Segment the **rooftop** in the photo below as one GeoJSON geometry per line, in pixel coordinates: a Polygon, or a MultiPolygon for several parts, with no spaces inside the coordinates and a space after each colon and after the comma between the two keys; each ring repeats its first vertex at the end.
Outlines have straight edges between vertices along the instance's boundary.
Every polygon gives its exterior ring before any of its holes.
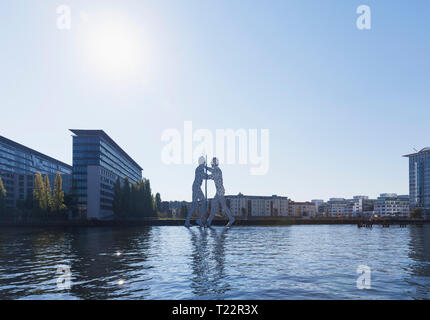
{"type": "Polygon", "coordinates": [[[430,152],[430,147],[425,147],[427,148],[424,148],[419,151],[418,152],[402,156],[405,157],[409,157],[418,155],[428,153],[430,152]]]}
{"type": "Polygon", "coordinates": [[[241,193],[237,194],[239,195],[225,195],[226,198],[234,198],[241,197],[251,199],[279,199],[283,200],[288,199],[288,197],[282,196],[273,195],[271,196],[258,196],[248,195],[244,195],[241,193]]]}
{"type": "Polygon", "coordinates": [[[105,140],[116,148],[124,157],[141,170],[143,170],[119,145],[112,139],[102,130],[95,130],[75,129],[68,129],[77,136],[96,136],[101,138],[105,140]]]}
{"type": "Polygon", "coordinates": [[[4,143],[22,151],[28,153],[30,153],[39,157],[43,159],[67,168],[71,170],[72,166],[46,155],[39,152],[35,150],[20,144],[16,142],[4,137],[0,135],[0,142],[4,143]]]}

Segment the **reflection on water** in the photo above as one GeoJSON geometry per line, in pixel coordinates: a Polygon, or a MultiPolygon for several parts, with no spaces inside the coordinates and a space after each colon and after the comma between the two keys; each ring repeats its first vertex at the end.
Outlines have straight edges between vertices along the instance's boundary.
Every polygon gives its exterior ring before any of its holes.
{"type": "Polygon", "coordinates": [[[218,298],[222,298],[224,293],[229,290],[229,284],[222,281],[225,277],[224,272],[224,265],[225,261],[224,246],[227,229],[223,229],[217,233],[213,228],[207,229],[197,228],[199,229],[189,229],[191,237],[192,249],[192,282],[191,286],[193,294],[203,299],[218,298]],[[209,243],[208,236],[212,238],[212,243],[209,243]]]}
{"type": "Polygon", "coordinates": [[[359,229],[354,226],[289,226],[285,227],[235,227],[229,230],[222,228],[203,229],[199,228],[169,227],[48,229],[0,229],[0,299],[426,299],[430,298],[430,226],[401,228],[395,227],[387,228],[359,229]],[[372,273],[372,290],[358,290],[356,286],[358,264],[370,266],[372,273]],[[57,265],[71,266],[71,290],[57,289],[57,265]]]}

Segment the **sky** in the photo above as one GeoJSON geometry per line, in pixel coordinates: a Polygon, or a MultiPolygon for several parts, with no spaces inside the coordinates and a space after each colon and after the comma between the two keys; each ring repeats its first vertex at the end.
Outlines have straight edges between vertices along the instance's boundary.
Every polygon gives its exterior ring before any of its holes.
{"type": "MultiPolygon", "coordinates": [[[[268,129],[270,133],[269,171],[262,175],[250,174],[250,164],[221,164],[226,194],[281,195],[296,201],[365,195],[375,197],[381,193],[408,194],[408,161],[403,155],[430,145],[428,130],[430,91],[430,2],[419,0],[334,0],[278,1],[124,0],[58,1],[2,0],[0,4],[0,123],[0,134],[72,165],[72,138],[68,129],[102,129],[144,168],[143,175],[150,179],[153,192],[160,192],[163,200],[190,200],[195,164],[166,164],[162,159],[162,151],[167,147],[160,137],[169,129],[176,129],[184,136],[184,121],[191,121],[194,130],[205,129],[214,133],[218,129],[268,129]],[[371,14],[371,30],[359,30],[356,25],[359,5],[369,5],[371,14]],[[66,4],[71,10],[70,29],[59,29],[57,8],[66,4]]],[[[208,196],[213,196],[214,187],[209,183],[208,196]]]]}

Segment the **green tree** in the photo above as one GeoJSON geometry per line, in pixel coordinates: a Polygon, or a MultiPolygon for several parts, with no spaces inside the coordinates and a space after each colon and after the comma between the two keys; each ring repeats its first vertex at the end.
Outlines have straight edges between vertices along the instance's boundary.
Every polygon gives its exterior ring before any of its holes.
{"type": "Polygon", "coordinates": [[[143,179],[139,182],[138,187],[138,191],[137,206],[138,216],[140,217],[144,217],[145,215],[145,183],[143,179]]]}
{"type": "Polygon", "coordinates": [[[143,194],[144,198],[144,212],[145,216],[149,217],[153,217],[156,215],[155,212],[153,204],[153,199],[151,191],[150,183],[149,179],[145,179],[144,182],[144,190],[143,194]]]}
{"type": "Polygon", "coordinates": [[[130,216],[136,217],[139,214],[138,207],[139,187],[140,188],[139,184],[135,183],[134,182],[131,188],[130,201],[130,216]]]}
{"type": "Polygon", "coordinates": [[[44,212],[47,210],[47,206],[46,195],[45,186],[42,175],[39,172],[35,174],[34,185],[33,195],[34,205],[33,207],[37,209],[39,212],[44,212]]]}
{"type": "Polygon", "coordinates": [[[130,178],[126,177],[123,184],[121,192],[121,217],[125,217],[129,216],[130,212],[130,202],[131,192],[129,179],[130,178]]]}
{"type": "Polygon", "coordinates": [[[44,201],[46,201],[46,211],[52,211],[53,206],[52,201],[52,196],[51,187],[48,175],[45,175],[44,181],[45,189],[45,194],[44,201]]]}
{"type": "Polygon", "coordinates": [[[57,172],[54,183],[54,189],[51,204],[51,211],[54,212],[58,212],[63,211],[68,208],[65,206],[64,201],[65,198],[62,184],[62,178],[59,172],[57,172]]]}
{"type": "Polygon", "coordinates": [[[162,202],[161,198],[160,193],[156,193],[155,200],[156,205],[155,206],[155,211],[157,212],[161,210],[161,202],[162,202]]]}
{"type": "Polygon", "coordinates": [[[0,176],[0,216],[4,216],[6,213],[6,202],[7,192],[5,188],[2,180],[0,176]]]}

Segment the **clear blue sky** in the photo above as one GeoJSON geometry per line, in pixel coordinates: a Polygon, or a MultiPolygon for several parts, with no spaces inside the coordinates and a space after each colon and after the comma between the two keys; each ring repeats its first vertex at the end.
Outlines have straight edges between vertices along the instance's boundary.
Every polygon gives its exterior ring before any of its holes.
{"type": "Polygon", "coordinates": [[[430,105],[430,1],[371,0],[243,1],[236,0],[216,1],[189,0],[185,1],[95,1],[32,1],[2,0],[0,4],[1,75],[0,80],[1,135],[72,164],[72,142],[68,128],[103,129],[144,168],[144,175],[150,179],[154,192],[160,192],[164,200],[190,200],[194,169],[192,165],[165,166],[161,161],[161,133],[168,128],[182,129],[184,120],[192,120],[194,128],[246,128],[266,128],[270,130],[270,170],[265,176],[251,176],[247,166],[222,165],[227,194],[284,195],[298,201],[365,194],[374,197],[384,192],[408,193],[408,161],[402,155],[430,145],[429,129],[430,105]],[[140,58],[132,62],[138,72],[114,73],[94,56],[94,38],[88,38],[96,23],[121,26],[121,38],[135,39],[140,58]],[[360,32],[356,27],[356,9],[363,3],[372,8],[372,30],[360,32]],[[56,7],[61,4],[69,4],[72,10],[72,28],[68,31],[56,29],[56,7]]]}

